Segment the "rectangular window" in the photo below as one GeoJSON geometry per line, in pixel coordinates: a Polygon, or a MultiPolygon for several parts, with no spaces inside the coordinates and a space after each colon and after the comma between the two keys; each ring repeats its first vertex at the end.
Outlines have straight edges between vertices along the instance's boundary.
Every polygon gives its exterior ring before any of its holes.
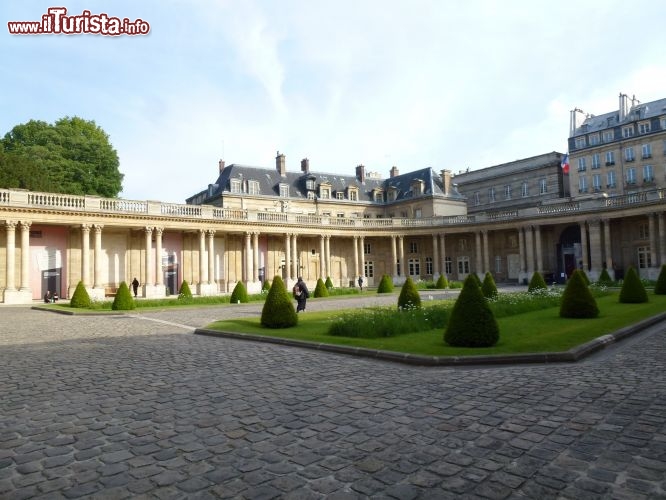
{"type": "Polygon", "coordinates": [[[650,126],[650,122],[641,122],[643,123],[639,123],[638,128],[639,126],[639,132],[640,134],[644,134],[649,133],[651,128],[650,126]]]}
{"type": "Polygon", "coordinates": [[[408,261],[408,275],[411,276],[420,276],[420,260],[417,258],[410,258],[408,261]]]}
{"type": "Polygon", "coordinates": [[[238,179],[231,179],[230,184],[230,189],[231,193],[241,193],[242,180],[238,179]]]}
{"type": "Polygon", "coordinates": [[[432,257],[426,257],[426,275],[433,275],[433,261],[432,257]]]}
{"type": "Polygon", "coordinates": [[[582,137],[577,137],[575,140],[575,148],[578,149],[584,148],[586,145],[586,141],[585,136],[580,136],[582,137]]]}
{"type": "Polygon", "coordinates": [[[603,142],[608,143],[608,142],[612,142],[614,139],[614,133],[612,130],[608,130],[603,132],[603,142]]]}
{"type": "Polygon", "coordinates": [[[622,137],[625,138],[633,137],[634,135],[634,128],[632,124],[631,126],[627,126],[622,128],[622,137]]]}
{"type": "Polygon", "coordinates": [[[358,194],[356,190],[350,190],[349,193],[349,197],[351,201],[358,201],[358,194]]]}
{"type": "Polygon", "coordinates": [[[306,189],[311,190],[315,190],[315,183],[314,179],[309,179],[307,180],[306,181],[306,189]]]}
{"type": "Polygon", "coordinates": [[[371,244],[369,243],[364,243],[364,254],[367,255],[371,254],[371,244]]]}
{"type": "Polygon", "coordinates": [[[586,158],[584,157],[578,159],[578,172],[582,172],[586,170],[586,158]]]}
{"type": "Polygon", "coordinates": [[[416,242],[410,242],[409,252],[412,253],[418,253],[418,246],[416,242]]]}
{"type": "Polygon", "coordinates": [[[369,278],[373,278],[374,276],[374,262],[372,261],[365,261],[364,265],[365,275],[365,276],[369,278]]]}
{"type": "Polygon", "coordinates": [[[637,248],[639,268],[642,269],[646,269],[651,267],[651,254],[649,246],[643,246],[637,248]]]}
{"type": "Polygon", "coordinates": [[[495,189],[494,187],[490,187],[488,191],[488,199],[490,203],[495,202],[495,189]]]}
{"type": "Polygon", "coordinates": [[[615,171],[612,170],[607,172],[607,188],[615,188],[616,186],[615,171]]]}
{"type": "Polygon", "coordinates": [[[330,188],[326,187],[321,187],[320,185],[320,198],[325,199],[330,199],[330,188]]]}
{"type": "Polygon", "coordinates": [[[633,167],[631,167],[626,170],[626,181],[628,185],[632,185],[636,184],[636,169],[633,167]]]}
{"type": "Polygon", "coordinates": [[[511,185],[506,185],[505,188],[505,199],[510,200],[511,198],[511,185]]]}
{"type": "Polygon", "coordinates": [[[592,156],[592,169],[599,169],[600,167],[600,154],[596,153],[592,156]]]}
{"type": "Polygon", "coordinates": [[[597,174],[594,174],[592,179],[593,181],[593,189],[596,193],[596,191],[601,191],[601,175],[597,174]]]}
{"type": "Polygon", "coordinates": [[[420,208],[416,208],[414,212],[414,217],[417,218],[422,218],[422,209],[420,208]]]}
{"type": "Polygon", "coordinates": [[[448,256],[446,257],[445,258],[445,274],[449,275],[449,277],[452,273],[452,258],[448,256]]]}
{"type": "Polygon", "coordinates": [[[469,257],[465,256],[460,256],[462,257],[458,257],[458,273],[460,278],[460,275],[465,275],[469,274],[470,267],[469,264],[469,257]]]}
{"type": "Polygon", "coordinates": [[[337,192],[336,193],[336,198],[339,200],[343,200],[344,198],[344,193],[339,191],[337,192]]]}
{"type": "Polygon", "coordinates": [[[343,213],[338,213],[336,214],[338,218],[344,218],[345,216],[345,214],[343,213]]]}
{"type": "Polygon", "coordinates": [[[546,194],[547,192],[547,181],[545,178],[541,178],[543,179],[540,179],[540,194],[546,194]]]}
{"type": "Polygon", "coordinates": [[[248,180],[248,190],[249,194],[253,195],[257,195],[260,194],[260,186],[259,182],[254,180],[250,180],[249,182],[248,180]]]}
{"type": "Polygon", "coordinates": [[[522,184],[521,191],[522,197],[527,197],[529,193],[529,186],[527,181],[524,181],[522,184]]]}
{"type": "Polygon", "coordinates": [[[587,184],[587,180],[586,176],[580,176],[579,179],[579,193],[585,193],[588,191],[587,184]]]}
{"type": "Polygon", "coordinates": [[[646,183],[650,183],[654,182],[654,174],[652,165],[644,165],[643,168],[643,182],[646,183]]]}
{"type": "Polygon", "coordinates": [[[502,258],[500,255],[496,255],[498,256],[495,256],[495,273],[501,273],[502,271],[502,258]]]}
{"type": "Polygon", "coordinates": [[[651,144],[643,144],[641,150],[642,148],[642,158],[644,159],[648,159],[652,157],[652,153],[651,144]]]}
{"type": "Polygon", "coordinates": [[[608,151],[605,156],[606,160],[606,166],[610,166],[615,164],[615,160],[614,153],[613,151],[608,151]]]}
{"type": "Polygon", "coordinates": [[[280,197],[285,197],[283,198],[289,197],[289,185],[287,184],[280,184],[279,187],[280,193],[280,197]]]}
{"type": "Polygon", "coordinates": [[[648,240],[650,236],[649,233],[649,224],[647,223],[640,223],[638,226],[639,234],[638,239],[644,240],[648,240]]]}
{"type": "Polygon", "coordinates": [[[629,147],[625,148],[624,153],[625,161],[626,161],[630,162],[635,160],[635,156],[633,147],[629,147]]]}
{"type": "Polygon", "coordinates": [[[589,144],[592,145],[598,145],[600,142],[599,138],[599,134],[590,134],[589,137],[589,144]]]}

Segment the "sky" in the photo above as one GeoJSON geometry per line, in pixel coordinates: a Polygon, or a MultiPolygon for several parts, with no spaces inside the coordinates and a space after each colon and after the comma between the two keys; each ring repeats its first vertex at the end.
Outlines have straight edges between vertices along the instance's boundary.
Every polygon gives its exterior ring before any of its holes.
{"type": "Polygon", "coordinates": [[[0,135],[32,119],[53,123],[64,116],[78,116],[99,124],[118,153],[124,180],[121,198],[181,203],[217,180],[219,161],[274,169],[277,151],[286,155],[287,170],[300,171],[300,159],[308,157],[311,171],[352,175],[359,164],[386,177],[394,164],[403,173],[427,167],[454,171],[474,170],[554,151],[566,152],[570,109],[578,108],[593,115],[617,110],[620,91],[645,102],[666,98],[666,39],[663,26],[666,4],[663,0],[605,1],[465,0],[335,0],[236,0],[46,1],[0,2],[1,29],[0,40],[0,135]],[[7,21],[38,21],[54,6],[67,7],[67,15],[79,15],[84,11],[149,23],[150,33],[141,36],[63,35],[10,35],[7,21]]]}

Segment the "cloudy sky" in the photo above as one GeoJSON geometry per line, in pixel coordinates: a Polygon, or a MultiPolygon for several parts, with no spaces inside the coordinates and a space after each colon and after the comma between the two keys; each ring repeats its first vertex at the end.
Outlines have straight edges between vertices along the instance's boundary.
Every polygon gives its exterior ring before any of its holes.
{"type": "Polygon", "coordinates": [[[88,1],[51,2],[28,0],[2,3],[0,114],[0,134],[32,118],[52,122],[65,115],[93,120],[107,132],[120,157],[120,169],[125,175],[122,198],[181,202],[217,179],[217,160],[273,168],[277,150],[286,155],[288,170],[299,170],[301,158],[308,157],[313,171],[353,175],[358,163],[387,177],[392,164],[402,173],[425,167],[453,170],[476,169],[552,151],[566,151],[570,109],[577,107],[595,115],[617,109],[619,92],[636,95],[643,103],[666,97],[666,39],[663,25],[666,3],[661,0],[548,1],[348,0],[196,0],[88,1]],[[9,35],[6,21],[37,21],[54,5],[67,7],[69,15],[86,11],[133,20],[139,18],[151,24],[148,36],[51,35],[29,36],[9,35]]]}

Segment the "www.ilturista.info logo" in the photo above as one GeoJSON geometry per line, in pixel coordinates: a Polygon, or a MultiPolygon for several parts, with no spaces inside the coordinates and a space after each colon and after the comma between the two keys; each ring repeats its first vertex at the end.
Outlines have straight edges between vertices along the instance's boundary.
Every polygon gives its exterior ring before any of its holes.
{"type": "Polygon", "coordinates": [[[42,16],[41,21],[11,21],[7,23],[10,34],[21,35],[66,34],[92,34],[109,36],[132,35],[147,35],[150,31],[150,26],[148,22],[138,19],[131,21],[127,18],[121,18],[110,16],[104,13],[94,14],[85,9],[80,15],[67,15],[66,7],[51,7],[42,16]]]}

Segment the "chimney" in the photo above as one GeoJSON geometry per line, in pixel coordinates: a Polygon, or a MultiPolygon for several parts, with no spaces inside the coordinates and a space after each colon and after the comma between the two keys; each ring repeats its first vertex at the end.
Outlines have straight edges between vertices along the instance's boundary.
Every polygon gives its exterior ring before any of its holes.
{"type": "Polygon", "coordinates": [[[628,95],[620,93],[619,96],[619,122],[624,121],[627,116],[629,109],[628,95]]]}
{"type": "Polygon", "coordinates": [[[580,127],[585,118],[584,112],[580,108],[576,108],[570,111],[570,128],[569,137],[573,137],[576,131],[576,129],[580,127]]]}
{"type": "Polygon", "coordinates": [[[225,161],[221,159],[219,161],[219,171],[221,174],[225,167],[225,161]]]}
{"type": "Polygon", "coordinates": [[[301,160],[301,171],[306,174],[309,173],[309,159],[307,158],[305,158],[301,160]]]}
{"type": "Polygon", "coordinates": [[[443,188],[443,192],[446,196],[447,195],[451,194],[452,190],[452,181],[451,183],[452,178],[451,171],[445,169],[441,171],[441,176],[443,188]]]}
{"type": "Polygon", "coordinates": [[[276,160],[276,169],[278,173],[279,173],[281,177],[285,177],[286,175],[286,158],[284,154],[280,154],[279,150],[277,153],[276,160]]]}
{"type": "Polygon", "coordinates": [[[390,176],[391,178],[395,177],[399,175],[399,171],[397,167],[398,166],[393,166],[390,171],[390,176]]]}
{"type": "Polygon", "coordinates": [[[364,165],[361,164],[356,167],[356,177],[361,183],[365,183],[365,169],[364,165]]]}

